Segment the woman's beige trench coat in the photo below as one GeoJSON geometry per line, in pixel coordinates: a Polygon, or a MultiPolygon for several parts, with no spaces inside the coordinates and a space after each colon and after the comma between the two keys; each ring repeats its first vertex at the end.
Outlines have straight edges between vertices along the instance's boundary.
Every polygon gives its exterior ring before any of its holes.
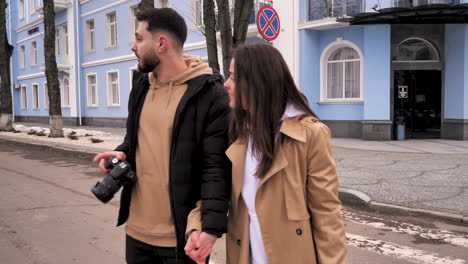
{"type": "MultiPolygon", "coordinates": [[[[330,132],[328,127],[313,117],[299,118],[295,117],[283,120],[280,130],[282,141],[269,172],[261,179],[256,196],[256,209],[267,256],[270,264],[310,264],[317,263],[324,264],[347,263],[347,247],[344,226],[340,215],[341,204],[338,198],[338,183],[335,165],[330,144],[330,132]]],[[[246,144],[240,141],[235,141],[226,152],[232,163],[232,185],[231,204],[228,221],[228,232],[226,238],[227,248],[227,264],[249,264],[249,218],[247,209],[241,194],[246,148],[246,144]]]]}

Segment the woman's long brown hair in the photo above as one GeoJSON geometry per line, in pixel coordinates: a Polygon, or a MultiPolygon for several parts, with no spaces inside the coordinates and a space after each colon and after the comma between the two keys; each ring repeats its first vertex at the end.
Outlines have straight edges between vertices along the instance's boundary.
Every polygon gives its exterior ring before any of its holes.
{"type": "Polygon", "coordinates": [[[316,117],[309,105],[306,98],[297,88],[287,65],[280,52],[272,46],[267,44],[253,44],[239,47],[234,52],[233,57],[234,61],[235,99],[235,106],[232,110],[229,130],[231,142],[237,139],[246,140],[250,137],[252,141],[252,152],[261,161],[256,171],[256,176],[262,178],[271,166],[276,152],[275,138],[280,128],[281,120],[287,104],[291,104],[308,115],[316,117]]]}

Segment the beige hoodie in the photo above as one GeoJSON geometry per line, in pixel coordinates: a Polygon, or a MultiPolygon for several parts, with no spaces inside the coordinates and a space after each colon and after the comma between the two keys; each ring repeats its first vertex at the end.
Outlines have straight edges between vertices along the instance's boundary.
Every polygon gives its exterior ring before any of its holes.
{"type": "Polygon", "coordinates": [[[161,84],[153,73],[149,74],[150,87],[143,106],[139,122],[138,139],[139,143],[136,152],[136,167],[138,175],[138,181],[133,189],[129,216],[126,227],[127,234],[136,239],[152,245],[164,247],[175,247],[177,243],[175,230],[172,218],[169,194],[169,169],[171,134],[176,110],[179,103],[188,86],[187,82],[192,79],[203,74],[213,74],[212,69],[197,56],[184,56],[188,70],[161,84]]]}

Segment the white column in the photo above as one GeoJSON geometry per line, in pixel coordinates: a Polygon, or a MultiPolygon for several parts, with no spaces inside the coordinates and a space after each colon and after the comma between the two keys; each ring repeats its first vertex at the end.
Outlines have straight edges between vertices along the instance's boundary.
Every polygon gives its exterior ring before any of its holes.
{"type": "Polygon", "coordinates": [[[291,1],[274,1],[273,6],[278,13],[280,20],[280,25],[281,29],[278,38],[273,41],[273,46],[277,48],[282,54],[295,80],[296,84],[298,84],[299,78],[299,55],[298,26],[299,18],[298,1],[295,0],[291,1]]]}

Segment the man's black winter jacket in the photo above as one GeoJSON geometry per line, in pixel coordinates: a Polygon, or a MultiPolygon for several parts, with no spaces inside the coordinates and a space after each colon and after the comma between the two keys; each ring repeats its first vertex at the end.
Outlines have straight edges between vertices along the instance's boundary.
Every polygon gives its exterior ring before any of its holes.
{"type": "MultiPolygon", "coordinates": [[[[188,213],[196,207],[196,202],[202,200],[202,231],[219,236],[227,231],[227,219],[226,215],[229,205],[229,198],[231,165],[225,154],[228,144],[229,97],[222,84],[223,79],[218,73],[211,75],[202,75],[188,81],[188,87],[179,104],[176,111],[173,127],[171,143],[169,171],[169,190],[173,220],[177,234],[177,248],[183,252],[188,213]]],[[[130,95],[128,107],[127,132],[123,143],[115,149],[126,154],[126,159],[135,170],[136,166],[135,154],[138,143],[138,130],[141,111],[150,85],[147,74],[136,72],[133,77],[133,88],[130,95]]],[[[132,190],[132,185],[126,184],[122,190],[119,215],[117,226],[125,223],[128,217],[132,190]]]]}

